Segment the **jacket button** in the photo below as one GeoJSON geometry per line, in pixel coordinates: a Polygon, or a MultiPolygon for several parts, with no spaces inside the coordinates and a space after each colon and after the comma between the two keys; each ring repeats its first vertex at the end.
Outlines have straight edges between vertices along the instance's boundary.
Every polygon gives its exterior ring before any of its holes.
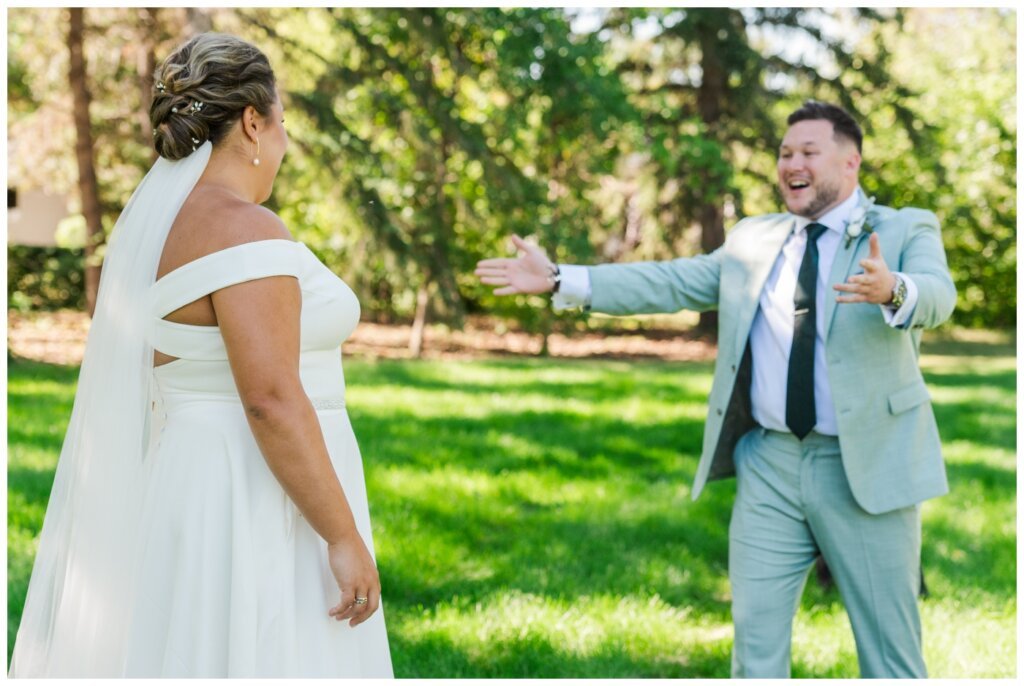
{"type": "Polygon", "coordinates": [[[719,409],[716,410],[717,414],[717,415],[722,416],[723,414],[723,410],[719,408],[719,409]]]}
{"type": "Polygon", "coordinates": [[[737,368],[735,364],[731,366],[731,370],[734,374],[736,372],[737,368]]]}

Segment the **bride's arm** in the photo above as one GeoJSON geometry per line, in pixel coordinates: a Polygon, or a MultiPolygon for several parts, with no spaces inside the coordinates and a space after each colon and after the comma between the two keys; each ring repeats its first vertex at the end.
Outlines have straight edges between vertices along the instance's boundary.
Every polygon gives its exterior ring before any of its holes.
{"type": "Polygon", "coordinates": [[[339,620],[349,618],[354,626],[372,615],[379,603],[380,587],[377,569],[356,527],[354,518],[329,456],[316,413],[302,386],[299,371],[301,291],[296,278],[289,276],[273,276],[234,285],[212,293],[212,299],[232,370],[249,425],[269,468],[315,531],[327,541],[332,567],[342,592],[340,603],[329,612],[339,620]],[[352,605],[355,597],[369,598],[366,604],[352,605]]]}

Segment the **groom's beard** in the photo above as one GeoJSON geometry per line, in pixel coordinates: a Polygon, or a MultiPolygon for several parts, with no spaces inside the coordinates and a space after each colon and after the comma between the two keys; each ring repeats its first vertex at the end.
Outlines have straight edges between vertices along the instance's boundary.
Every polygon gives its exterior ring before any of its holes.
{"type": "Polygon", "coordinates": [[[835,204],[839,196],[839,184],[832,185],[822,185],[816,188],[814,197],[805,208],[798,210],[789,207],[790,212],[796,215],[811,219],[817,219],[826,209],[835,204]]]}

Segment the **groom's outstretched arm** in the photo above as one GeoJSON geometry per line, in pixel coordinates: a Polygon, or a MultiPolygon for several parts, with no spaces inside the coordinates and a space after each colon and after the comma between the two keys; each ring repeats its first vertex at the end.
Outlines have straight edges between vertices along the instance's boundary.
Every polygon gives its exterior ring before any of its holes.
{"type": "MultiPolygon", "coordinates": [[[[717,308],[719,296],[719,281],[722,253],[720,249],[711,254],[660,262],[649,262],[589,267],[572,275],[574,298],[569,299],[596,311],[611,314],[671,313],[684,309],[702,311],[717,308]]],[[[520,252],[517,258],[498,258],[479,261],[475,272],[483,283],[497,287],[495,293],[499,295],[553,292],[560,284],[564,270],[553,264],[542,249],[514,235],[512,241],[520,252]]]]}
{"type": "Polygon", "coordinates": [[[587,268],[591,287],[590,310],[616,315],[660,313],[672,313],[684,309],[704,311],[718,308],[722,251],[720,249],[710,254],[667,261],[601,265],[587,268]]]}

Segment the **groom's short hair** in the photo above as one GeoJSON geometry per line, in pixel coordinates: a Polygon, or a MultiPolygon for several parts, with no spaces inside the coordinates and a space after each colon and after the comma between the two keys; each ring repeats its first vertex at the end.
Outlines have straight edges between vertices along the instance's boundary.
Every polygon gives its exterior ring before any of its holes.
{"type": "Polygon", "coordinates": [[[788,116],[787,124],[791,126],[799,121],[810,120],[826,120],[832,123],[834,128],[834,136],[838,138],[845,138],[854,143],[859,154],[862,150],[863,133],[860,127],[850,114],[838,106],[813,100],[806,100],[801,107],[788,116]]]}

